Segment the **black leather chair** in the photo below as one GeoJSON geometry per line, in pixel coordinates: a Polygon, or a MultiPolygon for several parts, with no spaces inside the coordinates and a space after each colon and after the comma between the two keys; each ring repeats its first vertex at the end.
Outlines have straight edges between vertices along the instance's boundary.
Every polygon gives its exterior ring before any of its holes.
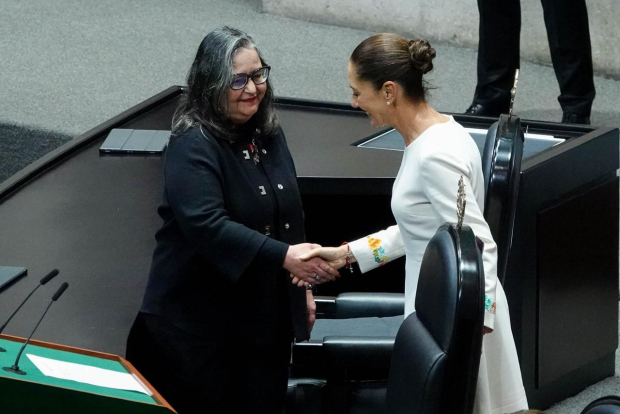
{"type": "Polygon", "coordinates": [[[289,379],[286,399],[285,414],[318,414],[326,411],[327,398],[325,396],[325,381],[321,379],[309,378],[303,378],[289,379]]]}
{"type": "Polygon", "coordinates": [[[490,126],[488,131],[482,156],[482,166],[484,178],[485,198],[484,215],[498,248],[498,277],[503,284],[511,246],[518,195],[524,140],[524,135],[521,125],[520,118],[513,116],[501,115],[499,121],[490,126]]]}
{"type": "Polygon", "coordinates": [[[481,256],[473,231],[465,225],[459,231],[451,225],[443,225],[427,246],[422,262],[415,304],[416,311],[407,317],[396,337],[391,363],[387,393],[387,411],[391,414],[471,414],[473,409],[482,346],[484,311],[484,274],[481,256]]]}
{"type": "Polygon", "coordinates": [[[439,228],[426,249],[422,262],[415,307],[417,311],[410,315],[401,326],[396,337],[374,337],[330,336],[323,339],[323,363],[328,372],[325,394],[328,413],[403,413],[464,414],[472,412],[482,345],[484,282],[481,254],[472,230],[466,225],[458,232],[453,225],[447,224],[439,228]],[[367,379],[363,381],[355,380],[358,370],[364,370],[364,378],[372,378],[371,371],[390,367],[386,393],[386,383],[367,379]]]}
{"type": "Polygon", "coordinates": [[[321,319],[343,319],[377,317],[385,318],[404,314],[404,296],[400,293],[373,293],[350,292],[341,294],[336,297],[320,296],[315,296],[315,301],[317,304],[317,317],[321,319]]]}
{"type": "Polygon", "coordinates": [[[581,414],[620,414],[620,397],[616,396],[607,396],[598,399],[589,404],[582,412],[581,414]]]}

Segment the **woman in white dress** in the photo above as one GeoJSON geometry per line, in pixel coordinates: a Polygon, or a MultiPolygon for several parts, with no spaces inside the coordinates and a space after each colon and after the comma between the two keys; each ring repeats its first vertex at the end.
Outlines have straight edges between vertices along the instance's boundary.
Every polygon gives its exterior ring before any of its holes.
{"type": "MultiPolygon", "coordinates": [[[[484,243],[483,257],[485,276],[485,330],[474,412],[478,414],[500,414],[517,412],[528,408],[510,323],[508,307],[504,291],[497,277],[497,248],[482,213],[484,193],[480,154],[474,141],[464,128],[451,117],[440,114],[427,103],[423,75],[432,70],[435,51],[425,40],[407,40],[395,34],[378,34],[363,41],[351,55],[348,68],[348,79],[352,92],[352,106],[364,110],[375,127],[390,125],[402,135],[406,145],[401,166],[394,184],[391,204],[397,225],[336,248],[319,248],[301,258],[320,256],[338,268],[356,261],[362,272],[366,272],[402,256],[406,255],[405,317],[413,312],[421,260],[427,245],[439,226],[446,222],[456,222],[456,199],[459,179],[463,175],[467,197],[464,221],[484,243]]],[[[294,283],[305,283],[294,278],[294,283]]]]}

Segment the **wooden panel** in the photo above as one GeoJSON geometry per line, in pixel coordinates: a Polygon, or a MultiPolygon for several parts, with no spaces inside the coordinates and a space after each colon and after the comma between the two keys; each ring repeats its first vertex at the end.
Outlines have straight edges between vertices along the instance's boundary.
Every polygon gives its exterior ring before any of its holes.
{"type": "Polygon", "coordinates": [[[587,364],[603,357],[617,347],[618,305],[618,181],[613,181],[543,211],[538,216],[538,238],[539,312],[538,339],[538,387],[542,387],[587,364]]]}

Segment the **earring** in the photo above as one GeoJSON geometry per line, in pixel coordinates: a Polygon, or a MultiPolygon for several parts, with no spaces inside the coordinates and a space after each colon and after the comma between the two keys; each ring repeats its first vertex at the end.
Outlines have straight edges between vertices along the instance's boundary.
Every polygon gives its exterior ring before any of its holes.
{"type": "Polygon", "coordinates": [[[391,102],[387,101],[387,105],[390,105],[390,103],[391,102]]]}

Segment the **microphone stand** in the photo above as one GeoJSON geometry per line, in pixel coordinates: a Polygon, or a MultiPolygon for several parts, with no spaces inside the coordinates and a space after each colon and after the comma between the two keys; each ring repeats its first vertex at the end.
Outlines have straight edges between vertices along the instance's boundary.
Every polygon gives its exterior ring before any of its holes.
{"type": "MultiPolygon", "coordinates": [[[[23,301],[19,306],[8,319],[0,328],[0,335],[4,329],[11,320],[26,302],[36,291],[39,287],[44,285],[55,277],[59,272],[56,268],[43,278],[41,280],[39,283],[23,301]]],[[[0,347],[0,353],[6,352],[6,349],[0,347]]]]}
{"type": "Polygon", "coordinates": [[[53,303],[59,298],[68,286],[68,282],[64,282],[53,296],[52,301],[48,305],[45,311],[32,332],[23,345],[20,350],[15,361],[14,365],[11,367],[3,367],[3,370],[9,372],[16,374],[22,375],[26,375],[26,372],[20,370],[18,365],[20,357],[25,349],[36,330],[40,324],[53,303]]]}

